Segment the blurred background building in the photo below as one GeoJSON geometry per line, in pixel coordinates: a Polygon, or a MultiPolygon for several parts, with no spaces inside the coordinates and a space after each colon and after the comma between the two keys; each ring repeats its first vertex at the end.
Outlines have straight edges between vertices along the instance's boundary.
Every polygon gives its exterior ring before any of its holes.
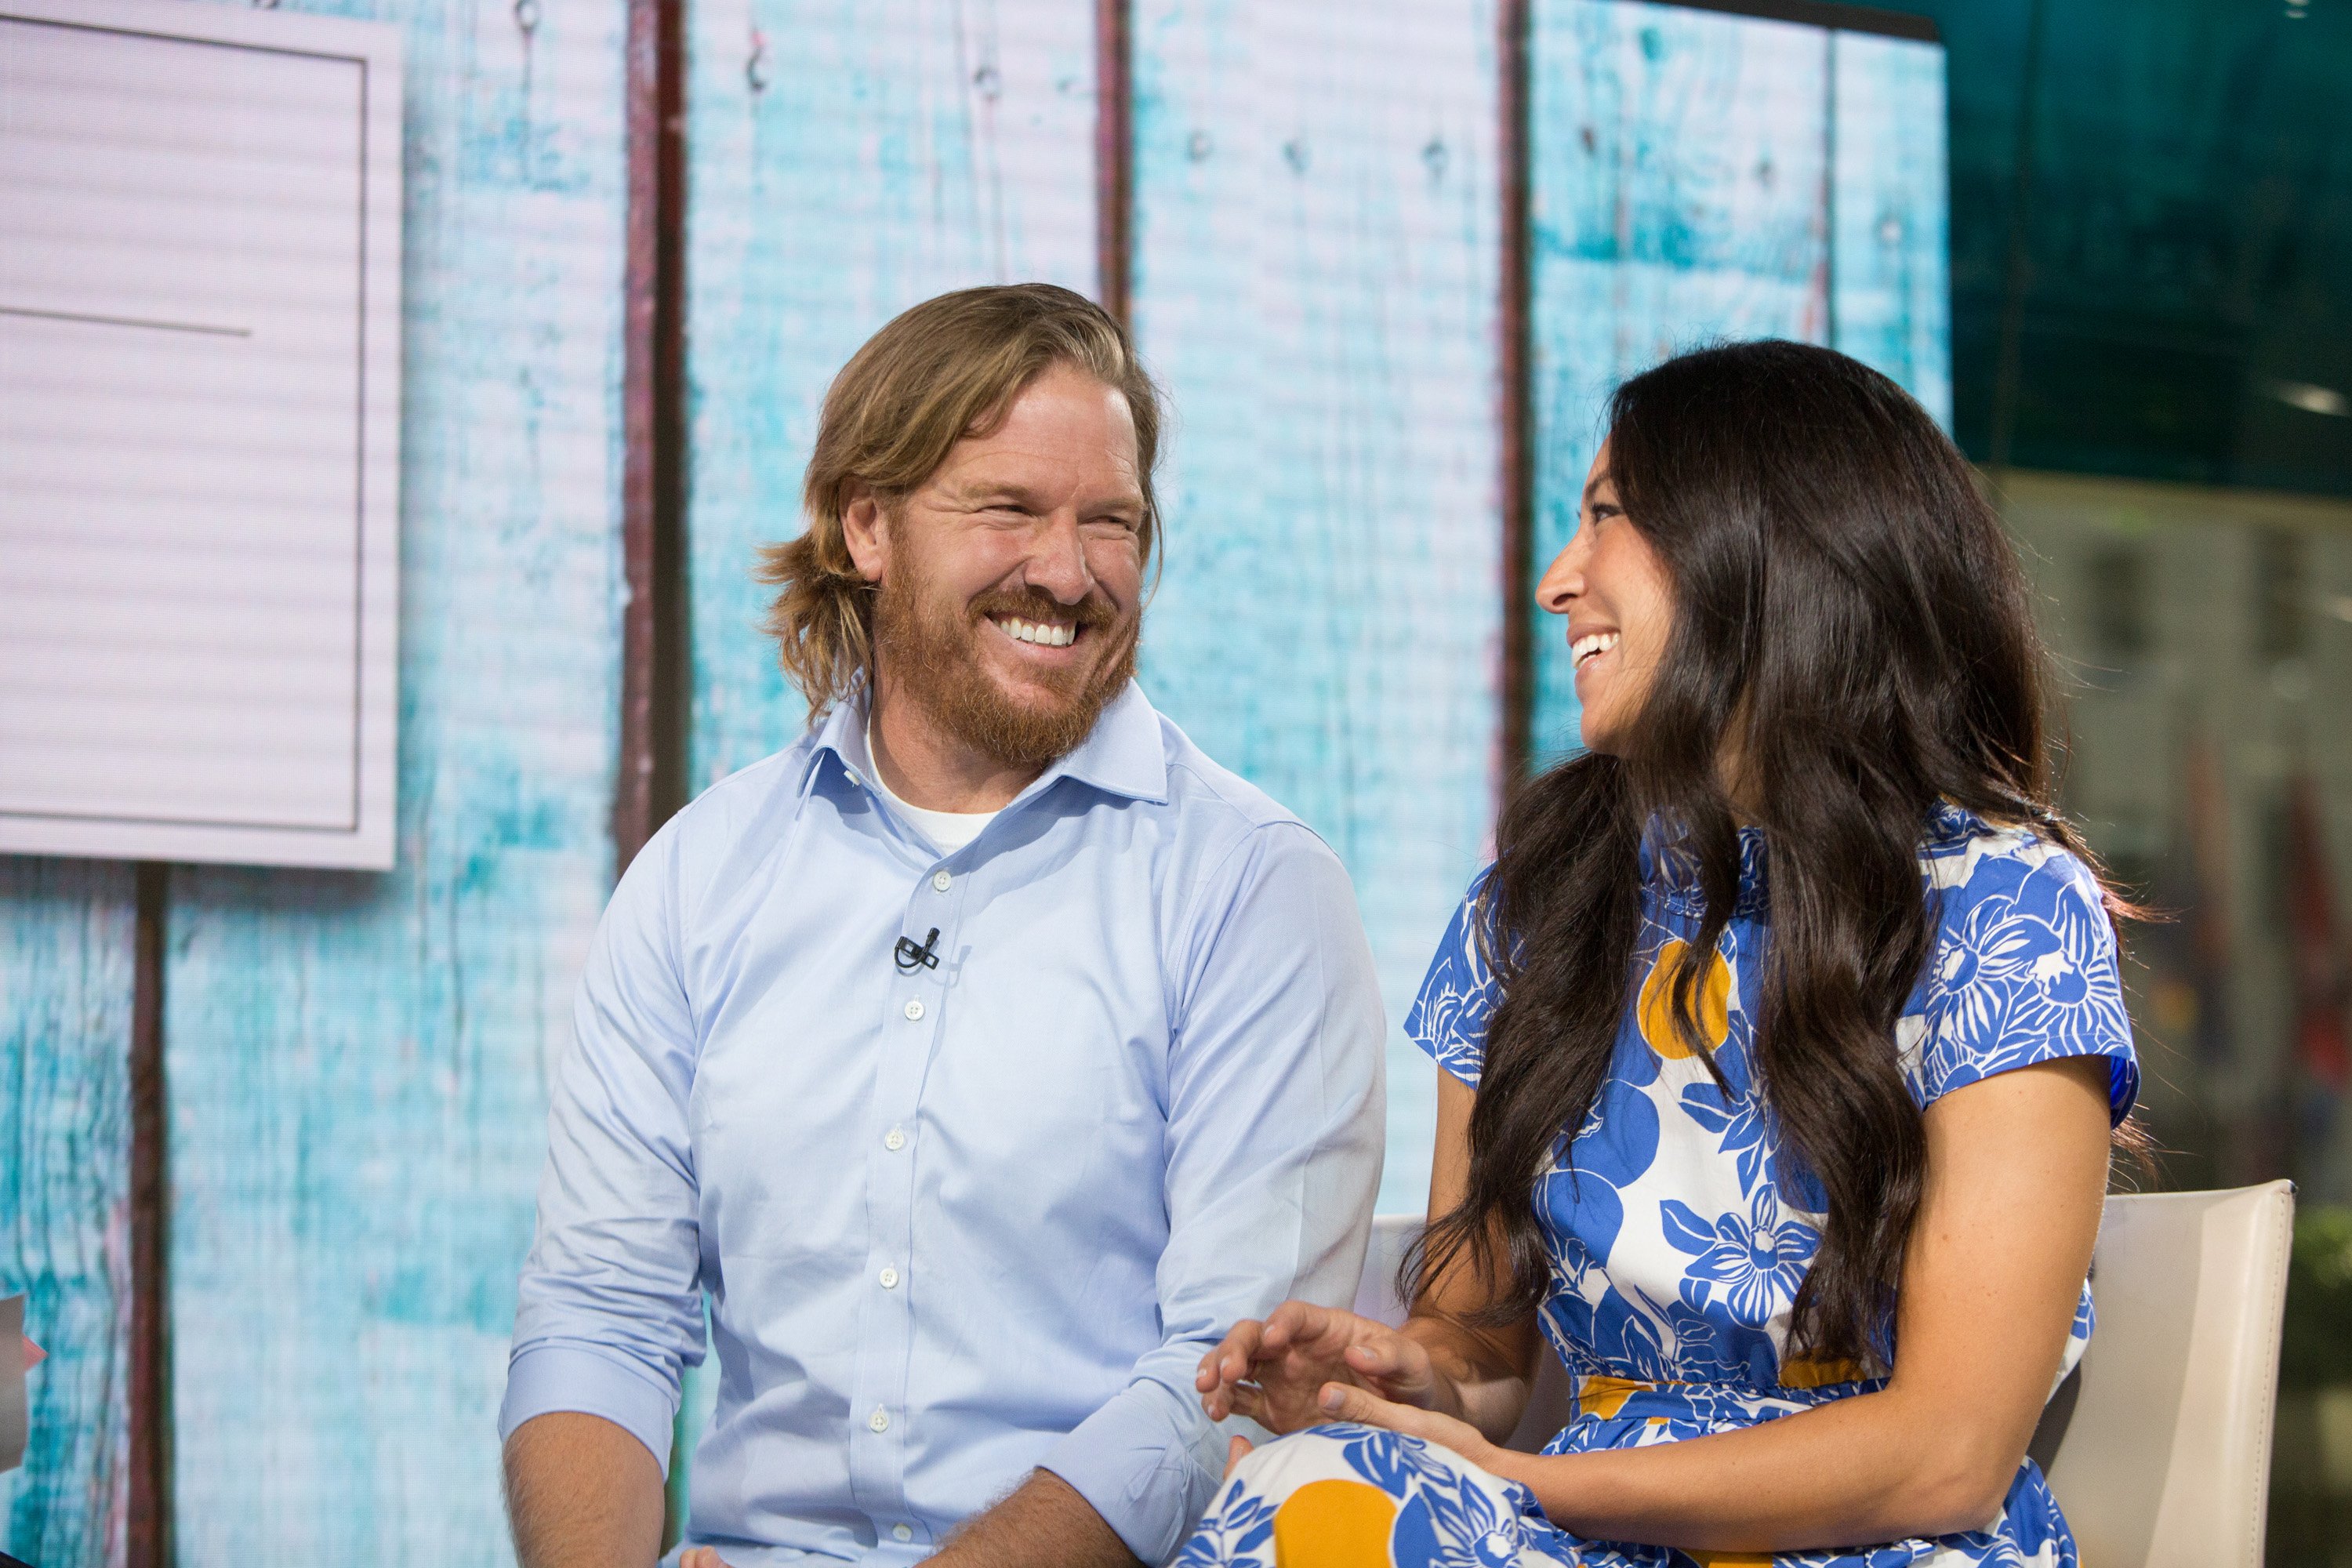
{"type": "Polygon", "coordinates": [[[1936,17],[1949,60],[1955,435],[1993,480],[2042,594],[2043,628],[2071,675],[2064,797],[2115,873],[2168,921],[2132,932],[2135,1022],[2149,1069],[2144,1106],[2167,1184],[2205,1187],[2291,1175],[2302,1202],[2273,1479],[2270,1560],[2285,1564],[2352,1562],[2352,1116],[2347,1113],[2352,837],[2352,141],[2333,105],[2352,68],[2352,16],[2323,0],[2230,5],[2183,1],[2020,0],[1902,7],[1936,17]]]}
{"type": "MultiPolygon", "coordinates": [[[[1169,552],[1142,671],[1155,702],[1328,837],[1355,878],[1395,1017],[1483,852],[1506,780],[1560,752],[1576,731],[1560,648],[1524,607],[1530,575],[1566,536],[1607,387],[1681,345],[1724,334],[1830,342],[1887,371],[1949,424],[2015,529],[2065,671],[2065,798],[2114,871],[2163,920],[2129,935],[2157,1183],[2196,1187],[2293,1175],[2303,1191],[2272,1517],[2273,1563],[2352,1563],[2352,135],[2336,101],[2352,73],[2352,14],[2337,0],[1960,0],[1868,11],[1790,0],[1724,5],[1567,0],[285,0],[284,7],[394,21],[407,48],[399,865],[387,875],[0,858],[0,1281],[58,1353],[37,1376],[33,1459],[0,1483],[0,1545],[40,1564],[505,1563],[493,1418],[571,984],[611,879],[668,808],[796,735],[804,718],[758,636],[751,548],[797,528],[797,483],[826,378],[883,320],[942,289],[1031,277],[1067,283],[1124,311],[1179,406],[1166,478],[1169,552]],[[169,1275],[134,1264],[141,1227],[161,1227],[169,1275]],[[163,1187],[133,1191],[140,1148],[163,1151],[163,1187]]],[[[1385,1210],[1420,1207],[1427,1177],[1432,1069],[1397,1040],[1385,1210]]],[[[12,81],[10,5],[0,0],[0,103],[12,81]]],[[[11,142],[0,180],[39,176],[11,142]]]]}

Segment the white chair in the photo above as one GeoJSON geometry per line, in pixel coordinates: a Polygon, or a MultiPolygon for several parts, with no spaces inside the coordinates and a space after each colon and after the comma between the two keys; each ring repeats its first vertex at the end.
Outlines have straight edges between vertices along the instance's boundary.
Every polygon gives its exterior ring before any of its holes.
{"type": "Polygon", "coordinates": [[[2097,1325],[2081,1367],[2053,1398],[2032,1447],[2074,1531],[2086,1568],[2257,1568],[2262,1563],[2280,1341],[2294,1211],[2294,1186],[2280,1181],[2235,1190],[2114,1196],[2107,1204],[2092,1268],[2097,1325]]]}
{"type": "MultiPolygon", "coordinates": [[[[2261,1568],[2282,1317],[2293,1222],[2293,1185],[2283,1181],[2235,1190],[2110,1196],[2092,1265],[2097,1328],[2081,1365],[2054,1394],[2032,1446],[2074,1532],[2084,1568],[2261,1568]]],[[[1379,1217],[1355,1310],[1394,1324],[1404,1315],[1393,1286],[1397,1262],[1423,1223],[1417,1215],[1379,1217]]],[[[1556,1358],[1547,1355],[1528,1413],[1508,1446],[1532,1452],[1567,1422],[1570,1406],[1567,1379],[1556,1358]]]]}

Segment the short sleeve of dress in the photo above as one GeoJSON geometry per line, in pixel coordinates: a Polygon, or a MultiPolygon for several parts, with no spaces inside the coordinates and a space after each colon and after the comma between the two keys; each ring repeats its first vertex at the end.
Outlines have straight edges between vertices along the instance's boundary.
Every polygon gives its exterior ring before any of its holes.
{"type": "Polygon", "coordinates": [[[1475,879],[1448,926],[1403,1025],[1408,1037],[1454,1078],[1475,1089],[1479,1080],[1488,1025],[1500,999],[1500,987],[1487,963],[1478,938],[1479,896],[1492,867],[1475,879]]]}
{"type": "Polygon", "coordinates": [[[2021,835],[1999,849],[1969,856],[1967,876],[1943,889],[1937,949],[1926,991],[1916,1087],[1923,1107],[1953,1089],[2011,1070],[2073,1056],[2107,1058],[2111,1121],[2121,1122],[2137,1099],[2139,1073],[2120,975],[2116,942],[2095,878],[2076,857],[2021,835]]]}

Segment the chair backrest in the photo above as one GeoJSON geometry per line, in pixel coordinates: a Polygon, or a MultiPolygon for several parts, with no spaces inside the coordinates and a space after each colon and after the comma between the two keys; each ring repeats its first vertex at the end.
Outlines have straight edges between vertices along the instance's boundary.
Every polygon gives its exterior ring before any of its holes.
{"type": "Polygon", "coordinates": [[[2293,1186],[2284,1181],[2233,1190],[2110,1196],[2092,1269],[2096,1327],[2081,1365],[2053,1400],[2033,1445],[2088,1568],[2258,1568],[2262,1562],[2280,1340],[2293,1215],[2293,1186]]]}
{"type": "MultiPolygon", "coordinates": [[[[2074,1532],[2084,1568],[2260,1568],[2273,1417],[2293,1207],[2292,1184],[2277,1182],[2231,1191],[2116,1195],[2108,1199],[2092,1269],[2097,1328],[2081,1365],[2054,1396],[2032,1446],[2074,1532]]],[[[1417,1215],[1379,1216],[1355,1310],[1394,1324],[1405,1315],[1393,1286],[1397,1264],[1423,1223],[1417,1215]]],[[[1546,1355],[1528,1414],[1509,1446],[1532,1452],[1569,1420],[1568,1380],[1556,1357],[1546,1355]]]]}

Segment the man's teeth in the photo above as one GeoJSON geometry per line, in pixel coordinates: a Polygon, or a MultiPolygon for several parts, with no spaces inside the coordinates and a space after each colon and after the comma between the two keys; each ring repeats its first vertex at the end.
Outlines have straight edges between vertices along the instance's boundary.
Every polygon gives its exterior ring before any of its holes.
{"type": "Polygon", "coordinates": [[[1572,666],[1579,668],[1589,658],[1614,647],[1619,640],[1619,634],[1612,631],[1589,634],[1573,641],[1571,645],[1572,666]]]}
{"type": "Polygon", "coordinates": [[[1067,647],[1075,640],[1076,629],[1075,626],[1052,623],[1032,623],[1017,618],[1006,617],[996,623],[1015,639],[1047,647],[1067,647]]]}

